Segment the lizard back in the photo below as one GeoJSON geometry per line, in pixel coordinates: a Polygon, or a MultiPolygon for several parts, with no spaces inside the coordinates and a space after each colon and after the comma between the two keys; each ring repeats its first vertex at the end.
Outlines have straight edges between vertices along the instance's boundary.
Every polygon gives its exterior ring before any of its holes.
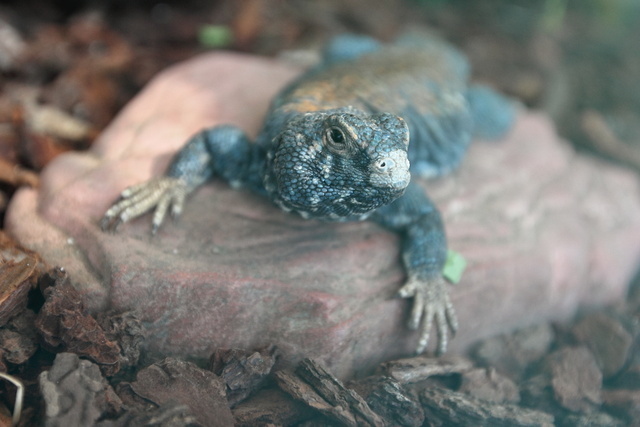
{"type": "Polygon", "coordinates": [[[274,112],[284,115],[342,108],[349,106],[367,113],[387,112],[402,117],[408,124],[411,136],[409,151],[409,158],[412,164],[412,171],[424,176],[438,175],[456,167],[471,138],[472,121],[466,96],[468,73],[467,62],[459,52],[445,43],[434,41],[421,44],[414,43],[385,46],[375,51],[350,60],[319,67],[309,72],[296,81],[278,97],[274,104],[274,112]]]}

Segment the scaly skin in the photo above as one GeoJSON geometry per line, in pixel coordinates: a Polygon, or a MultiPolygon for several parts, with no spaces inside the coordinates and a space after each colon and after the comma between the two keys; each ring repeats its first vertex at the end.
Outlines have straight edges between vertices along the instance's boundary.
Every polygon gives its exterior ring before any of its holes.
{"type": "Polygon", "coordinates": [[[232,126],[220,126],[205,130],[196,135],[177,153],[165,175],[124,191],[120,199],[104,215],[101,227],[107,231],[154,208],[152,226],[155,233],[169,210],[175,217],[182,211],[185,199],[192,191],[213,177],[220,177],[235,186],[245,186],[269,198],[284,210],[296,212],[304,217],[335,221],[371,219],[402,235],[402,257],[408,279],[397,295],[414,300],[407,326],[421,331],[416,351],[421,354],[427,347],[434,320],[438,339],[437,352],[446,351],[450,331],[455,334],[458,324],[442,272],[447,252],[446,236],[440,215],[434,204],[414,181],[418,177],[437,176],[452,170],[459,164],[474,131],[483,136],[498,137],[508,129],[513,119],[513,109],[508,101],[487,89],[467,86],[468,68],[464,57],[450,46],[434,39],[407,37],[390,46],[383,46],[370,38],[342,37],[329,44],[322,64],[304,75],[282,92],[274,101],[259,137],[252,144],[242,131],[232,126]]]}

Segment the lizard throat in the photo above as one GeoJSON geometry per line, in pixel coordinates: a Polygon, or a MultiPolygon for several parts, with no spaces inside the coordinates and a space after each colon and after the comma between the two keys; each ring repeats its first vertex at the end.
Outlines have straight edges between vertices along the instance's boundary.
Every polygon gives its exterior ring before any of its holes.
{"type": "Polygon", "coordinates": [[[387,204],[399,197],[404,193],[404,189],[386,193],[384,197],[371,197],[371,195],[363,197],[346,197],[333,200],[311,200],[311,203],[304,205],[292,203],[281,195],[273,195],[272,199],[276,205],[287,212],[295,212],[305,219],[316,219],[324,221],[342,221],[365,220],[379,207],[387,204]]]}

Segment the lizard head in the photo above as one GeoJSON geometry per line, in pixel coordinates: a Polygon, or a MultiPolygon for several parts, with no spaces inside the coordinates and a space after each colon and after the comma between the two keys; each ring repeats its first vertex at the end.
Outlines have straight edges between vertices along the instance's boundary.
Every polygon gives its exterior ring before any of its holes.
{"type": "Polygon", "coordinates": [[[342,110],[311,112],[293,118],[284,127],[267,156],[267,169],[265,185],[273,200],[286,210],[295,210],[303,216],[328,220],[364,218],[375,209],[391,202],[402,195],[410,180],[409,163],[407,155],[409,132],[404,120],[392,114],[367,114],[351,109],[346,112],[342,110]]]}

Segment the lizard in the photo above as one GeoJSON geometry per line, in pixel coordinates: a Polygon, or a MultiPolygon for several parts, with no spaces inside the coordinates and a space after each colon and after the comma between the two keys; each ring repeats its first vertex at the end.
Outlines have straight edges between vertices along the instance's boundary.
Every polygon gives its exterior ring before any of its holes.
{"type": "Polygon", "coordinates": [[[473,136],[496,139],[508,130],[515,118],[512,101],[486,87],[469,83],[469,66],[464,54],[439,38],[408,35],[387,45],[365,36],[345,35],[335,37],[325,49],[322,61],[285,88],[274,99],[257,138],[252,142],[238,126],[220,125],[205,129],[193,136],[173,157],[164,175],[125,189],[118,200],[106,211],[101,221],[102,230],[113,231],[121,224],[152,210],[152,233],[156,234],[168,211],[174,217],[179,216],[190,193],[214,177],[224,179],[233,187],[244,187],[268,198],[285,211],[294,212],[305,218],[333,221],[371,220],[401,235],[401,256],[407,277],[397,296],[414,299],[406,326],[419,332],[416,354],[426,351],[434,325],[438,337],[437,354],[446,352],[450,335],[456,335],[458,321],[442,271],[448,252],[445,229],[438,209],[418,183],[417,179],[440,176],[453,170],[459,165],[473,136]]]}

